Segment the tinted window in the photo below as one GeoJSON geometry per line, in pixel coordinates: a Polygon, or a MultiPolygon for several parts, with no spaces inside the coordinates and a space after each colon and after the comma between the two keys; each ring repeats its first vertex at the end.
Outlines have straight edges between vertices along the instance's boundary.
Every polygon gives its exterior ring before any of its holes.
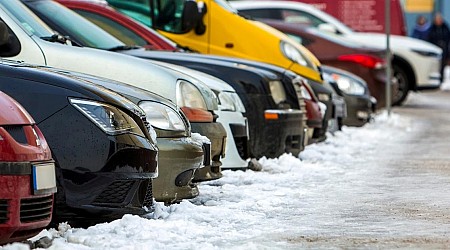
{"type": "Polygon", "coordinates": [[[239,13],[244,14],[257,19],[272,19],[281,20],[283,19],[281,14],[280,10],[276,9],[253,9],[251,10],[240,10],[239,13]]]}
{"type": "Polygon", "coordinates": [[[98,14],[87,11],[81,10],[74,10],[79,14],[103,29],[104,30],[118,39],[125,44],[129,46],[137,45],[140,46],[144,46],[148,44],[145,40],[140,37],[140,36],[129,29],[114,21],[108,18],[98,14]]]}

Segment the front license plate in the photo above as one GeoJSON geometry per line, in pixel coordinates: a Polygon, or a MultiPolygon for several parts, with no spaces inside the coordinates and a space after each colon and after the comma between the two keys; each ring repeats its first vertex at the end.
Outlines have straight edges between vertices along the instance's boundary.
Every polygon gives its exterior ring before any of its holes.
{"type": "Polygon", "coordinates": [[[56,192],[56,186],[55,167],[54,163],[44,163],[42,164],[35,164],[32,166],[32,170],[33,184],[34,194],[47,194],[56,192]]]}

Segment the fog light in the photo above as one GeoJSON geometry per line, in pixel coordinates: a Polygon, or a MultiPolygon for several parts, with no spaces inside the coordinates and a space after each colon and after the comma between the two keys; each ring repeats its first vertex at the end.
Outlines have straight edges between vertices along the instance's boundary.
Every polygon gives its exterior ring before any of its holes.
{"type": "Polygon", "coordinates": [[[193,178],[194,176],[194,170],[191,169],[183,172],[177,176],[175,181],[175,185],[179,187],[187,186],[193,178]]]}
{"type": "Polygon", "coordinates": [[[364,111],[357,111],[357,117],[360,119],[368,119],[369,117],[369,116],[368,112],[364,111]]]}

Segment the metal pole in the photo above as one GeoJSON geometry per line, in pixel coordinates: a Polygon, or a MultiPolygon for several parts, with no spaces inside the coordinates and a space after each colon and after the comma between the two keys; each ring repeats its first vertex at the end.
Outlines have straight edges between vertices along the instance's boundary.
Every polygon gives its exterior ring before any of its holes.
{"type": "Polygon", "coordinates": [[[391,61],[390,40],[390,24],[391,20],[390,13],[390,1],[392,0],[385,0],[385,22],[386,44],[386,95],[386,108],[388,112],[388,116],[390,117],[391,113],[391,83],[392,79],[391,66],[391,61]]]}

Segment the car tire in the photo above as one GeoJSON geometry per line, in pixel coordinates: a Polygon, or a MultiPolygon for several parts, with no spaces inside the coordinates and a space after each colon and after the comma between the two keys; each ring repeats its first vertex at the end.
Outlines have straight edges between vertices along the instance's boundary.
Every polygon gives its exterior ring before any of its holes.
{"type": "Polygon", "coordinates": [[[410,88],[410,79],[406,72],[401,66],[397,64],[393,64],[392,67],[393,73],[392,71],[393,81],[397,82],[397,87],[394,91],[393,95],[392,104],[395,106],[401,106],[406,99],[408,95],[410,88]]]}

